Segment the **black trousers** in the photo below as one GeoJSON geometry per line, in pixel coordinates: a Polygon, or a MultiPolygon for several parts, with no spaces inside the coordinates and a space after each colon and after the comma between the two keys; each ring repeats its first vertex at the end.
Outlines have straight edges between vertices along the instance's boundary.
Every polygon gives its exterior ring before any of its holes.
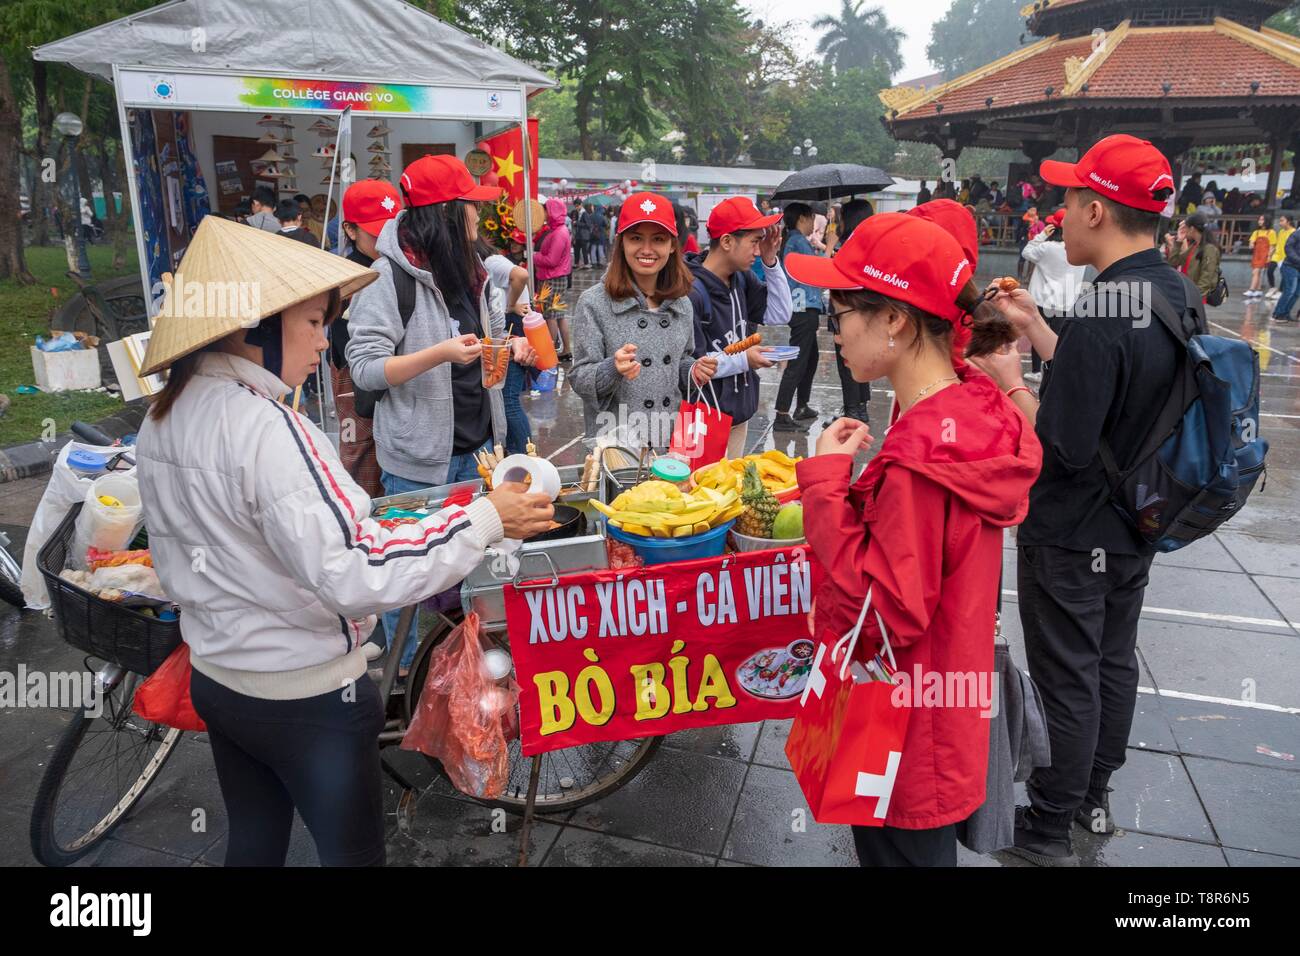
{"type": "Polygon", "coordinates": [[[819,359],[817,335],[820,323],[820,309],[808,308],[794,314],[790,323],[790,345],[800,347],[800,354],[796,359],[787,363],[779,384],[776,401],[776,411],[781,412],[791,411],[791,400],[797,398],[796,408],[808,405],[819,359]]]}
{"type": "Polygon", "coordinates": [[[1042,814],[1062,817],[1073,813],[1082,803],[1093,779],[1103,780],[1123,765],[1134,712],[1139,675],[1136,653],[1137,627],[1153,556],[1071,551],[1057,547],[1024,545],[1019,548],[1017,580],[1019,607],[1030,674],[1038,686],[1047,718],[1052,766],[1035,770],[1027,784],[1031,803],[1042,814]]]}
{"type": "Polygon", "coordinates": [[[195,670],[190,681],[194,708],[207,725],[221,791],[230,823],[225,866],[284,866],[295,807],[315,841],[321,863],[326,866],[383,866],[385,855],[382,785],[377,738],[385,722],[378,687],[366,674],[350,687],[308,699],[279,701],[249,697],[224,687],[195,670]]]}
{"type": "Polygon", "coordinates": [[[860,867],[955,867],[957,842],[955,823],[939,828],[915,830],[887,826],[879,827],[852,826],[860,867]]]}

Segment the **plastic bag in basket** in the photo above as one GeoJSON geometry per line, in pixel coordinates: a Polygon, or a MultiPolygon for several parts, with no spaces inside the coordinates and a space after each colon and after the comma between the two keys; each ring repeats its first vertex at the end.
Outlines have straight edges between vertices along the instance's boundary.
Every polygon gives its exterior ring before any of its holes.
{"type": "Polygon", "coordinates": [[[479,616],[472,613],[430,654],[427,676],[415,712],[401,744],[403,749],[418,751],[439,760],[452,783],[462,792],[477,798],[493,799],[503,792],[508,780],[508,728],[513,726],[518,697],[518,686],[510,679],[505,687],[484,670],[479,616]]]}
{"type": "Polygon", "coordinates": [[[188,731],[206,731],[206,726],[193,707],[190,688],[191,668],[188,645],[182,642],[152,674],[137,689],[133,704],[133,711],[145,720],[188,731]]]}

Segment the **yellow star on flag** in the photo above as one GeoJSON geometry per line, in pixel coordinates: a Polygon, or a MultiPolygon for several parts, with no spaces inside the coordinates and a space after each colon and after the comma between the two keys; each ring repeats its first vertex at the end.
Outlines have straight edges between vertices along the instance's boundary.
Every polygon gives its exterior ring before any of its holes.
{"type": "Polygon", "coordinates": [[[515,174],[523,171],[523,167],[515,163],[514,157],[516,153],[512,150],[504,157],[496,156],[492,157],[496,165],[496,173],[499,179],[508,181],[513,189],[515,174]]]}

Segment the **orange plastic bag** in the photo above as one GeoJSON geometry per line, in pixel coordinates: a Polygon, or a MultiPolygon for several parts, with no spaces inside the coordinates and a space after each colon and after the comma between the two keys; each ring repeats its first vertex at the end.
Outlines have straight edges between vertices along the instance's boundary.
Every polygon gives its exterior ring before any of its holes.
{"type": "Polygon", "coordinates": [[[137,688],[132,711],[145,720],[188,731],[206,731],[206,725],[194,709],[190,691],[191,665],[188,645],[182,642],[153,673],[137,688]]]}
{"type": "Polygon", "coordinates": [[[477,798],[492,799],[503,793],[509,778],[507,728],[518,725],[514,716],[518,700],[518,687],[512,680],[496,681],[484,669],[479,617],[472,613],[431,653],[425,683],[414,715],[401,744],[402,749],[418,751],[439,760],[453,785],[463,793],[477,798]]]}

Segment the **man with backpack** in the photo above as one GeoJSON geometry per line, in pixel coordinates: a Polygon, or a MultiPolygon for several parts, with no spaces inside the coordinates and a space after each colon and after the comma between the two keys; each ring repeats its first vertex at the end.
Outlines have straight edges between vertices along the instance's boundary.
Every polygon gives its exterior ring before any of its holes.
{"type": "MultiPolygon", "coordinates": [[[[1138,506],[1156,501],[1156,510],[1130,517],[1114,491],[1149,455],[1169,397],[1196,387],[1187,381],[1188,336],[1207,332],[1199,292],[1154,249],[1154,235],[1174,185],[1167,160],[1151,143],[1118,134],[1101,140],[1075,164],[1047,161],[1040,170],[1046,182],[1066,188],[1065,243],[1069,263],[1098,269],[1096,283],[1053,334],[1027,291],[999,292],[992,301],[1046,360],[1039,401],[1024,384],[1017,353],[971,360],[989,373],[1035,425],[1044,450],[1043,471],[1031,491],[1029,513],[1018,532],[1018,602],[1030,672],[1040,691],[1048,719],[1052,764],[1035,771],[1028,781],[1029,807],[1018,808],[1013,853],[1039,865],[1077,865],[1071,842],[1072,821],[1099,834],[1113,832],[1108,798],[1110,777],[1124,762],[1138,688],[1137,629],[1155,547],[1137,529],[1143,520],[1160,521],[1159,502],[1140,489],[1138,506]]],[[[1187,405],[1171,409],[1178,423],[1187,405]]]]}

